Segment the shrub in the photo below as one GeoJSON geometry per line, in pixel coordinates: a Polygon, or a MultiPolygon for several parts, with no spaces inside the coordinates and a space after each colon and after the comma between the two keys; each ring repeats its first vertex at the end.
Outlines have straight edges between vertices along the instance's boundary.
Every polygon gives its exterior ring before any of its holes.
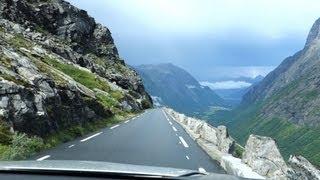
{"type": "Polygon", "coordinates": [[[238,158],[242,158],[244,152],[244,148],[239,145],[240,144],[235,144],[234,151],[232,153],[233,156],[238,158]]]}
{"type": "Polygon", "coordinates": [[[12,136],[12,140],[10,145],[6,148],[1,148],[6,150],[2,153],[2,155],[1,159],[8,160],[17,160],[24,159],[41,150],[45,147],[42,139],[38,137],[34,136],[35,137],[28,137],[26,134],[22,133],[16,133],[12,136]]]}
{"type": "Polygon", "coordinates": [[[8,125],[0,118],[0,144],[7,145],[9,145],[11,143],[12,139],[12,132],[11,134],[10,129],[8,125]]]}
{"type": "Polygon", "coordinates": [[[110,93],[113,98],[119,101],[122,99],[123,99],[124,96],[123,95],[120,91],[113,91],[110,93]]]}
{"type": "Polygon", "coordinates": [[[16,35],[12,38],[9,40],[9,43],[13,45],[14,47],[18,48],[22,47],[26,48],[30,48],[31,46],[31,42],[25,39],[23,35],[19,34],[16,35]]]}
{"type": "Polygon", "coordinates": [[[143,109],[148,109],[152,107],[151,103],[147,100],[145,99],[143,99],[141,103],[143,109]]]}

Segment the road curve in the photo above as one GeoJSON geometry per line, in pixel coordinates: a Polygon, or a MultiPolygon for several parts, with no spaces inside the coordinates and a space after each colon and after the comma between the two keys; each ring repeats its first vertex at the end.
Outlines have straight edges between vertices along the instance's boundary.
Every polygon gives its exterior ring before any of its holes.
{"type": "Polygon", "coordinates": [[[225,173],[216,161],[212,160],[190,137],[181,126],[164,113],[163,109],[152,109],[138,116],[111,127],[102,129],[99,131],[86,136],[60,145],[56,148],[44,151],[31,159],[40,161],[45,160],[76,160],[101,161],[130,164],[179,168],[219,173],[225,173]]]}

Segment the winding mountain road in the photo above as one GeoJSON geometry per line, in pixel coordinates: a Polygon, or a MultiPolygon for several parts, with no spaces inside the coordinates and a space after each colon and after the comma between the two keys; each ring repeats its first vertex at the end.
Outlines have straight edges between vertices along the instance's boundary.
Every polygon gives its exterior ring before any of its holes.
{"type": "Polygon", "coordinates": [[[61,145],[53,149],[42,152],[32,159],[37,161],[48,160],[74,160],[97,161],[102,161],[129,164],[166,167],[180,168],[187,169],[220,173],[225,173],[217,162],[212,160],[190,137],[178,123],[177,123],[161,109],[152,109],[138,116],[108,128],[102,129],[97,132],[61,145]]]}

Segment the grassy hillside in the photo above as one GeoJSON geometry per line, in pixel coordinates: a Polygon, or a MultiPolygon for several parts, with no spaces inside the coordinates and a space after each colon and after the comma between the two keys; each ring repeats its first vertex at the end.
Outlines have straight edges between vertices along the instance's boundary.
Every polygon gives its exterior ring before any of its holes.
{"type": "Polygon", "coordinates": [[[308,159],[310,162],[319,167],[320,165],[320,128],[312,128],[304,126],[299,126],[290,122],[285,119],[273,116],[268,117],[268,118],[261,116],[262,112],[262,108],[265,102],[261,102],[248,106],[250,107],[245,108],[240,107],[230,112],[229,111],[225,111],[214,117],[215,120],[210,120],[209,122],[215,125],[219,124],[223,124],[228,126],[230,134],[235,138],[237,142],[244,146],[250,134],[254,134],[271,137],[275,139],[283,156],[287,161],[290,155],[301,155],[308,159]]]}
{"type": "Polygon", "coordinates": [[[317,121],[317,117],[319,117],[320,109],[318,101],[320,92],[314,84],[314,72],[309,73],[305,73],[282,87],[278,87],[274,92],[269,94],[268,98],[262,99],[257,99],[251,102],[243,101],[241,105],[232,111],[222,111],[204,116],[214,125],[224,124],[230,128],[229,132],[241,145],[245,145],[246,141],[250,134],[254,134],[271,137],[275,139],[283,156],[288,159],[290,155],[302,155],[315,165],[319,167],[320,165],[320,127],[316,125],[309,125],[317,121]]]}

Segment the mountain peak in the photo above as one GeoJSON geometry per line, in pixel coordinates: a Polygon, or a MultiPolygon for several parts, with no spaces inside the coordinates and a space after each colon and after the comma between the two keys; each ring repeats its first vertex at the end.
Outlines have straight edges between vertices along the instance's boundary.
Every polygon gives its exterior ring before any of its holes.
{"type": "Polygon", "coordinates": [[[199,83],[192,75],[185,70],[177,66],[170,63],[163,63],[161,64],[149,65],[145,65],[137,66],[136,69],[142,77],[145,86],[147,90],[152,96],[162,100],[163,105],[169,106],[179,111],[191,114],[192,113],[204,110],[206,110],[211,106],[217,106],[224,105],[224,101],[214,92],[210,88],[202,86],[199,83]]]}
{"type": "Polygon", "coordinates": [[[313,41],[314,43],[314,40],[319,39],[320,33],[319,35],[320,29],[320,18],[316,20],[313,25],[309,32],[306,42],[305,46],[309,46],[313,41]]]}

